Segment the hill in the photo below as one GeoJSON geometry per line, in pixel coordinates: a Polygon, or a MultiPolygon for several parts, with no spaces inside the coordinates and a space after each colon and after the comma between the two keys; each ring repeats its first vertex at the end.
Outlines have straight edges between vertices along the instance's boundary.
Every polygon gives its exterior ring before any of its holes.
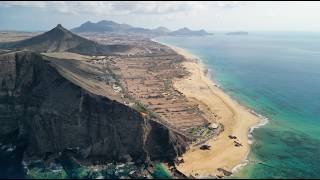
{"type": "Polygon", "coordinates": [[[194,31],[189,29],[185,27],[169,33],[169,35],[178,36],[199,36],[206,35],[210,35],[212,34],[205,31],[206,30],[202,30],[194,31]]]}
{"type": "Polygon", "coordinates": [[[124,33],[128,33],[137,34],[141,33],[141,34],[145,33],[150,34],[155,33],[151,31],[153,30],[143,28],[135,27],[132,26],[127,24],[121,24],[111,21],[103,20],[96,23],[93,23],[89,21],[77,27],[70,30],[77,33],[89,32],[108,33],[120,33],[118,34],[124,33]]]}
{"type": "Polygon", "coordinates": [[[49,31],[34,37],[24,40],[15,42],[5,43],[0,46],[0,47],[13,50],[26,50],[38,52],[71,52],[88,55],[100,55],[113,54],[130,50],[130,46],[126,45],[102,45],[77,35],[62,27],[59,23],[56,27],[49,31]]]}
{"type": "Polygon", "coordinates": [[[158,33],[165,34],[170,32],[170,30],[168,28],[161,26],[160,27],[153,29],[153,31],[158,33]]]}

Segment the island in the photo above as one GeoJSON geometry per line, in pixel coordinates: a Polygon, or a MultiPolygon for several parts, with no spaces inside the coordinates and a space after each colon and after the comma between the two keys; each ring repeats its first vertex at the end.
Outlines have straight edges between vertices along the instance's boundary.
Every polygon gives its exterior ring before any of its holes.
{"type": "Polygon", "coordinates": [[[237,31],[235,32],[229,32],[225,34],[227,35],[248,35],[249,33],[245,31],[237,31]]]}
{"type": "MultiPolygon", "coordinates": [[[[1,145],[4,156],[0,156],[7,164],[8,170],[2,170],[9,176],[11,167],[16,167],[16,176],[31,178],[49,176],[68,178],[155,178],[159,170],[175,178],[187,178],[222,177],[232,175],[234,168],[244,162],[249,151],[248,134],[250,127],[259,122],[257,117],[234,101],[216,86],[206,75],[205,67],[199,63],[199,59],[182,49],[155,41],[144,36],[103,33],[86,33],[76,34],[59,25],[49,31],[39,34],[26,34],[25,38],[19,37],[16,41],[4,42],[0,36],[0,100],[0,112],[3,117],[0,121],[0,138],[5,139],[1,145]],[[17,159],[6,159],[13,157],[17,159]]],[[[190,35],[190,30],[185,28],[172,35],[190,35]]],[[[15,39],[18,34],[7,33],[4,39],[15,39]]],[[[163,28],[157,28],[158,31],[168,31],[163,28]]],[[[204,33],[200,30],[197,35],[204,33]]]]}

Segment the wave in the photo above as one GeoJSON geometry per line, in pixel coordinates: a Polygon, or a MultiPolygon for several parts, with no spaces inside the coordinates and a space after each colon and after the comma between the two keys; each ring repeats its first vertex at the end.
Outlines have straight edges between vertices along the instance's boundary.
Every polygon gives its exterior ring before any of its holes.
{"type": "MultiPolygon", "coordinates": [[[[269,120],[268,118],[262,115],[257,113],[253,110],[248,108],[249,112],[253,114],[259,118],[260,120],[260,122],[258,124],[251,127],[250,127],[248,135],[248,144],[252,145],[254,143],[254,139],[253,134],[254,130],[266,125],[267,123],[268,125],[269,120]]],[[[249,161],[248,157],[250,152],[248,152],[247,156],[246,154],[246,159],[241,163],[232,168],[231,172],[234,174],[238,172],[244,167],[248,165],[250,161],[249,161]]]]}
{"type": "Polygon", "coordinates": [[[231,172],[234,174],[238,172],[244,167],[249,164],[249,160],[247,158],[244,162],[237,165],[231,169],[231,172]]]}
{"type": "Polygon", "coordinates": [[[254,130],[261,127],[266,125],[267,123],[268,125],[269,120],[268,118],[264,116],[259,114],[252,110],[250,110],[250,112],[258,117],[259,117],[260,121],[258,124],[251,127],[250,127],[248,135],[248,142],[249,144],[253,144],[254,140],[253,135],[254,130]]]}
{"type": "MultiPolygon", "coordinates": [[[[254,139],[253,134],[254,130],[266,125],[267,124],[269,123],[269,119],[266,117],[256,112],[252,109],[244,104],[240,102],[235,98],[230,95],[224,90],[222,86],[220,86],[218,82],[214,77],[214,70],[211,69],[207,67],[207,65],[200,59],[202,58],[197,58],[198,62],[204,69],[207,73],[206,76],[210,79],[214,86],[215,86],[225,93],[228,96],[234,101],[239,104],[243,107],[249,112],[254,115],[257,116],[260,121],[259,122],[259,123],[249,128],[248,137],[248,144],[251,145],[254,143],[254,139]]],[[[246,154],[246,159],[241,163],[232,168],[231,171],[233,174],[240,171],[243,167],[247,166],[249,163],[250,162],[248,158],[250,152],[248,152],[247,156],[246,154]]]]}

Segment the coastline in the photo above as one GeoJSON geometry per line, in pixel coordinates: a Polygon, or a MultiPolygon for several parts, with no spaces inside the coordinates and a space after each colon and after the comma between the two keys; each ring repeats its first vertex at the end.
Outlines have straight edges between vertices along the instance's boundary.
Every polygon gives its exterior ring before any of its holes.
{"type": "Polygon", "coordinates": [[[234,173],[247,164],[248,162],[247,158],[250,151],[250,146],[253,140],[251,135],[253,130],[267,123],[266,119],[263,121],[261,116],[248,108],[241,105],[221,90],[214,80],[208,77],[204,64],[202,64],[200,59],[184,49],[153,40],[151,40],[157,42],[169,47],[179,54],[185,57],[186,61],[182,62],[182,66],[192,74],[182,79],[178,79],[174,80],[174,87],[179,91],[186,95],[187,98],[194,99],[207,106],[209,111],[217,114],[219,118],[218,122],[224,125],[224,131],[218,136],[205,142],[213,148],[207,151],[200,150],[199,147],[192,147],[180,158],[185,161],[175,167],[186,176],[191,176],[196,178],[217,177],[224,177],[225,173],[217,169],[221,168],[227,171],[234,173]],[[239,147],[234,147],[234,140],[229,138],[228,135],[236,136],[238,141],[243,145],[239,147]]]}

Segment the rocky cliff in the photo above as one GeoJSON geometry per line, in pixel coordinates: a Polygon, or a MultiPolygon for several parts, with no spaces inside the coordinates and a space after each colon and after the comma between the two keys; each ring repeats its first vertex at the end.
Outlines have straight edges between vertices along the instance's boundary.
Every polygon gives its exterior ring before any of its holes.
{"type": "Polygon", "coordinates": [[[59,74],[49,61],[44,60],[40,54],[29,52],[15,52],[0,55],[0,141],[15,133],[19,137],[23,137],[26,146],[24,153],[25,157],[43,157],[48,154],[56,154],[67,149],[72,149],[76,150],[80,157],[86,159],[97,158],[105,160],[145,162],[149,160],[162,160],[171,161],[178,155],[184,152],[188,144],[187,139],[181,135],[171,131],[164,126],[148,119],[143,118],[140,113],[116,101],[111,100],[107,97],[99,96],[85,90],[69,81],[59,74]]]}

